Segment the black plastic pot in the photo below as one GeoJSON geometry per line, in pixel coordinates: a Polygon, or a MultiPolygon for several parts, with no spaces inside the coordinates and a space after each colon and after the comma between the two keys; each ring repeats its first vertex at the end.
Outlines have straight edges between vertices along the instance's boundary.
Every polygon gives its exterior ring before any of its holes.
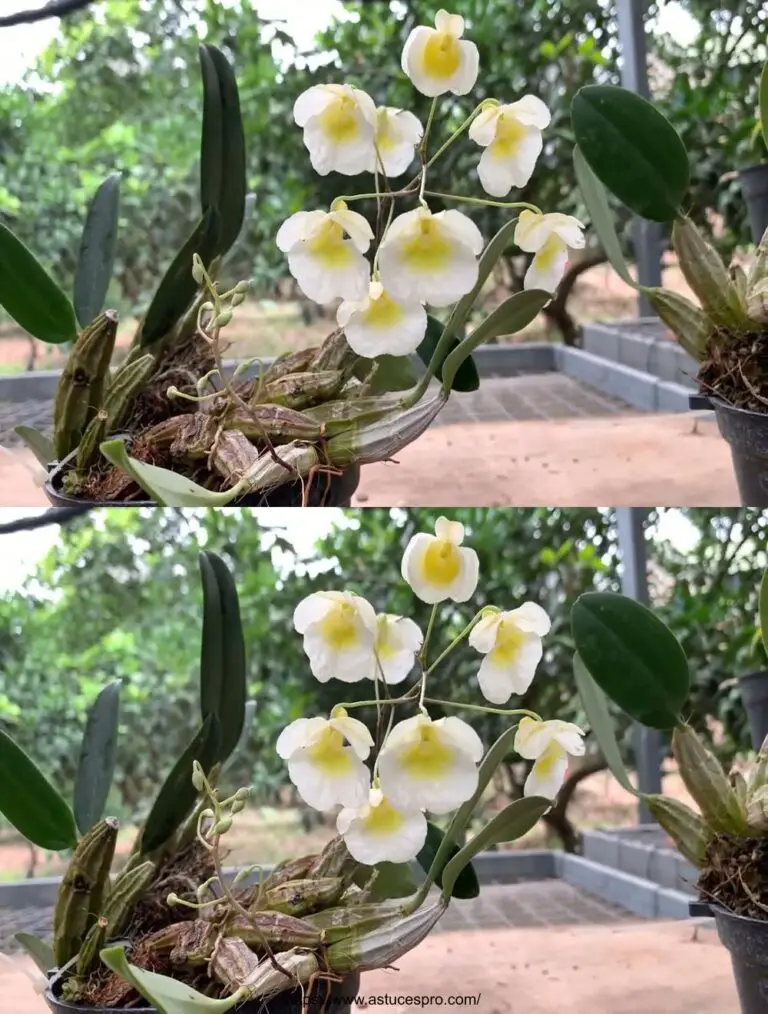
{"type": "Polygon", "coordinates": [[[743,675],[739,680],[742,698],[747,714],[752,744],[755,750],[759,749],[768,734],[768,669],[743,675]]]}
{"type": "MultiPolygon", "coordinates": [[[[357,972],[346,977],[340,982],[331,983],[330,993],[326,980],[317,980],[309,999],[305,998],[306,1007],[302,1007],[302,994],[300,990],[282,993],[266,1003],[262,1000],[250,1000],[234,1008],[235,1014],[302,1014],[307,1011],[311,1014],[318,1014],[326,1010],[335,1014],[350,1014],[353,1002],[359,991],[360,976],[357,972]]],[[[45,992],[45,999],[52,1014],[158,1014],[154,1007],[134,1008],[85,1007],[69,1003],[55,996],[56,987],[45,992]]]]}
{"type": "Polygon", "coordinates": [[[760,413],[734,407],[715,397],[692,395],[689,400],[691,409],[714,409],[720,433],[729,444],[741,500],[744,506],[760,508],[768,507],[768,413],[760,413]]]}
{"type": "Polygon", "coordinates": [[[729,950],[742,1014],[768,1014],[768,921],[758,920],[733,914],[715,905],[710,905],[711,912],[714,916],[720,941],[729,950]]]}
{"type": "Polygon", "coordinates": [[[768,226],[768,163],[762,163],[739,171],[739,178],[748,212],[753,241],[758,244],[768,226]]]}
{"type": "MultiPolygon", "coordinates": [[[[354,465],[345,470],[339,476],[321,472],[315,475],[308,496],[308,506],[349,507],[353,496],[359,484],[360,466],[354,465]]],[[[66,494],[61,488],[64,473],[54,471],[55,464],[48,467],[53,476],[46,482],[44,489],[49,502],[55,507],[82,506],[105,507],[156,507],[156,503],[152,500],[118,501],[92,501],[66,494]]],[[[302,503],[302,485],[298,481],[284,484],[265,494],[258,493],[246,495],[233,501],[227,506],[238,507],[300,507],[302,503]]]]}

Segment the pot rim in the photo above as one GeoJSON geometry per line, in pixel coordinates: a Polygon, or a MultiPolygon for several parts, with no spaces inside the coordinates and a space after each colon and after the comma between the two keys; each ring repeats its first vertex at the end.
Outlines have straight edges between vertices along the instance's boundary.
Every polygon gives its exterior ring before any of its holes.
{"type": "Polygon", "coordinates": [[[715,411],[721,409],[744,416],[749,416],[761,420],[765,420],[765,424],[768,425],[768,412],[758,412],[753,410],[741,408],[730,404],[723,399],[715,395],[703,395],[709,400],[715,411]]]}
{"type": "Polygon", "coordinates": [[[753,680],[761,677],[768,680],[768,667],[763,669],[756,670],[743,674],[738,677],[739,682],[744,682],[753,680]]]}
{"type": "Polygon", "coordinates": [[[146,1014],[158,1014],[155,1007],[128,1008],[123,1007],[107,1008],[86,1007],[78,1004],[73,1004],[54,994],[53,984],[49,978],[43,998],[50,1004],[55,1004],[73,1014],[100,1014],[100,1012],[109,1010],[109,1014],[146,1014]]]}
{"type": "Polygon", "coordinates": [[[714,902],[708,902],[709,906],[715,918],[722,917],[764,928],[766,933],[768,933],[768,919],[756,919],[752,917],[741,915],[733,912],[714,902]]]}
{"type": "Polygon", "coordinates": [[[768,161],[764,161],[744,167],[738,170],[739,175],[752,174],[759,170],[768,171],[768,161]]]}

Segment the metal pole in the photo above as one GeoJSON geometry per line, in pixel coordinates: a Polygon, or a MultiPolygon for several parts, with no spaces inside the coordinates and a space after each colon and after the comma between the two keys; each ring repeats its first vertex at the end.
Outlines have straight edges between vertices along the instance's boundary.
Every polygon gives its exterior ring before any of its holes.
{"type": "MultiPolygon", "coordinates": [[[[647,56],[645,39],[644,18],[648,0],[617,0],[617,23],[622,61],[621,74],[623,86],[646,98],[651,98],[647,72],[647,56]]],[[[633,233],[639,284],[657,287],[661,285],[661,256],[662,230],[660,224],[636,217],[633,222],[633,233]]],[[[656,316],[644,293],[639,293],[638,302],[640,316],[656,316]]]]}
{"type": "MultiPolygon", "coordinates": [[[[647,606],[649,600],[647,577],[647,562],[644,533],[644,525],[648,511],[640,508],[616,508],[619,547],[622,561],[622,592],[647,606]]],[[[634,722],[633,729],[633,739],[639,790],[649,793],[661,793],[661,734],[634,722]]],[[[638,823],[653,823],[654,819],[642,799],[638,805],[638,823]]]]}

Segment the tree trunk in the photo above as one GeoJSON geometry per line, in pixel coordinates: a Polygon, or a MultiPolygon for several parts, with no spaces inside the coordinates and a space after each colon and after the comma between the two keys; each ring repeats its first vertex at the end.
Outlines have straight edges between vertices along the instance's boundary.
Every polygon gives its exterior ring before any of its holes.
{"type": "Polygon", "coordinates": [[[588,270],[606,261],[606,256],[602,248],[593,248],[586,251],[575,260],[571,262],[551,302],[544,308],[543,312],[548,321],[552,322],[560,330],[565,346],[576,347],[580,345],[581,329],[567,309],[567,302],[579,277],[588,270]]]}

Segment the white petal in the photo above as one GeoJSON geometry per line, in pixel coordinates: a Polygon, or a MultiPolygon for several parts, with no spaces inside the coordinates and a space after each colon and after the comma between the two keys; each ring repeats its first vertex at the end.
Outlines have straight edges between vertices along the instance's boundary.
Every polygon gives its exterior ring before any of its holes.
{"type": "Polygon", "coordinates": [[[478,163],[477,170],[478,177],[483,188],[488,194],[494,197],[505,197],[513,187],[514,169],[508,158],[499,158],[494,151],[492,145],[484,150],[478,163]]]}
{"type": "Polygon", "coordinates": [[[465,530],[463,524],[459,522],[452,521],[441,515],[435,523],[435,533],[438,538],[458,546],[462,544],[464,538],[465,530]]]}
{"type": "Polygon", "coordinates": [[[392,805],[403,810],[423,809],[439,815],[454,810],[473,795],[478,783],[477,766],[466,753],[457,750],[449,769],[439,777],[417,778],[401,764],[399,750],[383,753],[379,757],[379,773],[382,790],[392,805]]]}
{"type": "Polygon", "coordinates": [[[532,602],[525,602],[520,606],[506,613],[505,617],[513,621],[520,631],[536,634],[542,637],[548,634],[551,628],[551,621],[545,610],[537,604],[532,602]]]}
{"type": "Polygon", "coordinates": [[[395,117],[397,126],[401,134],[403,141],[411,144],[415,146],[421,141],[424,129],[422,123],[413,113],[408,110],[397,110],[395,117]]]}
{"type": "Polygon", "coordinates": [[[538,214],[528,209],[524,209],[519,215],[514,235],[514,242],[522,251],[535,253],[544,245],[551,235],[550,225],[547,221],[547,216],[538,214]]]}
{"type": "Polygon", "coordinates": [[[289,775],[301,797],[309,806],[319,810],[328,810],[339,804],[350,807],[360,807],[367,801],[370,783],[370,776],[367,767],[349,750],[350,762],[349,769],[343,773],[331,777],[325,772],[320,770],[307,755],[305,751],[299,751],[288,760],[289,775]]]}
{"type": "Polygon", "coordinates": [[[402,57],[402,68],[419,92],[429,97],[435,97],[443,93],[447,90],[444,80],[434,80],[422,70],[424,48],[431,37],[435,34],[434,30],[425,26],[419,26],[412,30],[404,46],[402,57]]]}
{"type": "Polygon", "coordinates": [[[484,754],[484,747],[481,739],[474,729],[466,722],[454,716],[437,720],[434,725],[440,728],[451,741],[456,744],[456,747],[466,753],[475,763],[479,763],[484,754]]]}
{"type": "Polygon", "coordinates": [[[495,613],[484,617],[474,626],[469,635],[468,640],[470,646],[480,653],[486,653],[491,651],[495,647],[498,630],[499,625],[503,618],[503,614],[495,613]]]}
{"type": "Polygon", "coordinates": [[[369,248],[374,236],[370,225],[364,216],[347,208],[343,208],[330,213],[329,217],[341,226],[361,253],[365,253],[369,248]]]}
{"type": "Polygon", "coordinates": [[[505,110],[510,112],[521,124],[542,129],[548,127],[551,121],[551,114],[544,102],[534,95],[525,95],[519,100],[505,106],[505,110]]]}
{"type": "Polygon", "coordinates": [[[420,726],[430,720],[420,714],[407,719],[403,720],[394,725],[390,731],[382,747],[381,753],[393,750],[409,741],[413,741],[418,738],[418,731],[420,726]]]}
{"type": "Polygon", "coordinates": [[[309,660],[311,672],[321,683],[333,678],[345,683],[356,683],[368,677],[374,658],[372,641],[341,651],[335,651],[329,648],[322,634],[312,625],[304,636],[304,648],[309,660]]]}
{"type": "MultiPolygon", "coordinates": [[[[415,159],[415,149],[414,144],[408,141],[404,141],[385,152],[380,152],[385,175],[389,177],[396,177],[401,175],[407,171],[415,159]]],[[[376,160],[374,151],[374,162],[376,160]]]]}
{"type": "Polygon", "coordinates": [[[414,652],[409,650],[404,649],[393,654],[386,659],[380,659],[381,669],[383,674],[384,682],[388,685],[396,685],[406,679],[413,669],[415,663],[414,652]]]}
{"type": "Polygon", "coordinates": [[[298,633],[304,634],[310,624],[321,621],[332,607],[341,597],[340,593],[326,592],[316,592],[306,597],[296,606],[293,616],[294,627],[298,633]]]}
{"type": "Polygon", "coordinates": [[[303,293],[311,300],[323,304],[332,302],[338,298],[358,301],[364,299],[367,293],[370,274],[370,267],[364,256],[356,251],[344,266],[327,266],[301,245],[290,250],[288,256],[289,268],[303,293]]]}
{"type": "Polygon", "coordinates": [[[477,259],[466,246],[457,245],[449,261],[442,268],[417,271],[405,261],[397,243],[380,246],[379,267],[382,281],[392,298],[405,302],[422,302],[438,307],[451,305],[474,287],[478,276],[477,259]]]}
{"type": "Polygon", "coordinates": [[[461,566],[459,575],[451,587],[450,598],[455,602],[460,603],[468,601],[474,594],[477,587],[479,574],[479,560],[477,554],[473,549],[461,547],[459,551],[461,566]]]}
{"type": "Polygon", "coordinates": [[[498,106],[493,106],[481,111],[471,124],[468,131],[470,139],[479,145],[484,147],[492,143],[495,138],[496,134],[498,119],[504,107],[498,106]]]}
{"type": "Polygon", "coordinates": [[[374,100],[363,90],[355,87],[351,87],[351,91],[363,116],[370,125],[375,128],[376,120],[376,106],[374,100]]]}
{"type": "Polygon", "coordinates": [[[506,703],[512,695],[513,691],[511,674],[509,666],[499,665],[494,659],[492,652],[484,657],[478,672],[478,682],[481,691],[486,700],[495,705],[501,705],[506,703]]]}
{"type": "Polygon", "coordinates": [[[521,696],[527,691],[534,678],[537,666],[541,660],[543,652],[541,638],[536,634],[526,636],[519,646],[514,661],[510,667],[510,675],[512,692],[521,696]]]}
{"type": "Polygon", "coordinates": [[[445,600],[448,596],[445,588],[435,586],[425,580],[422,575],[422,562],[424,554],[431,544],[435,542],[435,538],[425,533],[420,533],[413,536],[409,542],[404,554],[402,564],[402,575],[419,599],[428,604],[434,604],[445,600]]]}
{"type": "Polygon", "coordinates": [[[419,810],[402,814],[402,823],[393,833],[387,834],[373,833],[365,827],[364,819],[352,820],[346,832],[342,832],[337,823],[337,828],[344,836],[345,843],[352,857],[361,863],[371,866],[384,861],[398,863],[407,862],[415,858],[423,846],[426,839],[427,820],[419,810]]]}
{"type": "Polygon", "coordinates": [[[407,305],[400,304],[403,308],[403,317],[389,328],[371,326],[364,321],[362,311],[352,315],[345,326],[345,334],[348,343],[354,352],[363,357],[372,358],[385,354],[396,356],[408,355],[414,352],[422,342],[427,329],[427,312],[419,303],[407,305]]]}
{"type": "Polygon", "coordinates": [[[420,207],[409,212],[402,213],[394,218],[382,239],[381,248],[392,244],[403,236],[407,236],[413,233],[418,227],[420,219],[427,213],[420,207]]]}
{"type": "Polygon", "coordinates": [[[354,593],[346,593],[347,599],[355,608],[365,628],[375,637],[377,630],[377,620],[376,613],[373,607],[365,598],[354,593]]]}
{"type": "Polygon", "coordinates": [[[482,234],[476,224],[466,215],[454,209],[450,209],[433,216],[438,219],[463,243],[477,256],[484,250],[484,240],[482,234]]]}
{"type": "Polygon", "coordinates": [[[293,108],[294,119],[298,126],[303,127],[311,117],[319,115],[333,101],[337,98],[335,93],[325,85],[315,85],[306,90],[298,96],[293,108]]]}
{"type": "Polygon", "coordinates": [[[338,307],[336,317],[338,326],[343,328],[347,325],[354,314],[367,307],[369,302],[368,299],[361,301],[342,301],[338,307]]]}
{"type": "Polygon", "coordinates": [[[526,716],[520,720],[514,742],[514,749],[522,758],[535,760],[548,748],[553,738],[553,731],[549,722],[539,722],[526,716]]]}
{"type": "Polygon", "coordinates": [[[580,756],[584,754],[585,750],[583,736],[583,732],[576,724],[557,720],[553,720],[552,724],[554,728],[554,738],[562,747],[567,753],[573,756],[580,756]]]}
{"type": "Polygon", "coordinates": [[[358,818],[360,810],[352,807],[344,807],[339,813],[337,817],[336,825],[338,833],[344,835],[352,824],[352,822],[358,818]]]}
{"type": "Polygon", "coordinates": [[[479,52],[475,43],[468,41],[461,41],[459,45],[461,52],[461,65],[452,80],[450,90],[455,95],[466,95],[473,89],[477,80],[479,69],[479,52]]]}
{"type": "Polygon", "coordinates": [[[280,227],[276,236],[276,244],[282,252],[288,252],[291,248],[304,239],[313,222],[319,222],[318,216],[324,217],[324,212],[310,212],[300,211],[289,217],[280,227]]]}
{"type": "Polygon", "coordinates": [[[537,760],[527,778],[524,787],[524,796],[541,796],[545,798],[554,800],[562,785],[568,766],[567,755],[563,752],[555,756],[537,760]]]}
{"type": "Polygon", "coordinates": [[[396,631],[404,650],[408,650],[414,653],[419,651],[423,642],[423,634],[419,626],[411,619],[407,617],[397,617],[396,622],[396,631]]]}
{"type": "Polygon", "coordinates": [[[354,137],[346,140],[342,143],[329,137],[319,117],[311,117],[304,129],[304,141],[309,153],[312,166],[319,175],[326,175],[333,171],[346,175],[356,175],[367,170],[370,160],[374,136],[373,129],[360,111],[356,115],[358,129],[354,137]]]}
{"type": "Polygon", "coordinates": [[[571,249],[580,249],[584,247],[585,243],[584,228],[577,218],[572,216],[556,213],[547,216],[551,222],[552,231],[556,233],[571,249]]]}
{"type": "Polygon", "coordinates": [[[555,292],[562,278],[569,258],[567,249],[564,244],[554,255],[550,255],[545,258],[539,253],[535,255],[524,277],[524,289],[538,289],[548,292],[555,292]]]}
{"type": "Polygon", "coordinates": [[[321,729],[327,721],[321,717],[312,719],[300,718],[291,723],[280,733],[276,745],[276,753],[283,759],[287,759],[295,752],[305,746],[310,736],[321,729]]]}
{"type": "Polygon", "coordinates": [[[435,19],[435,25],[437,30],[454,36],[459,38],[463,35],[465,27],[463,16],[450,14],[446,10],[442,9],[437,12],[435,19]]]}
{"type": "Polygon", "coordinates": [[[349,716],[331,717],[330,724],[342,734],[360,760],[366,760],[374,744],[370,731],[362,722],[349,716]]]}

